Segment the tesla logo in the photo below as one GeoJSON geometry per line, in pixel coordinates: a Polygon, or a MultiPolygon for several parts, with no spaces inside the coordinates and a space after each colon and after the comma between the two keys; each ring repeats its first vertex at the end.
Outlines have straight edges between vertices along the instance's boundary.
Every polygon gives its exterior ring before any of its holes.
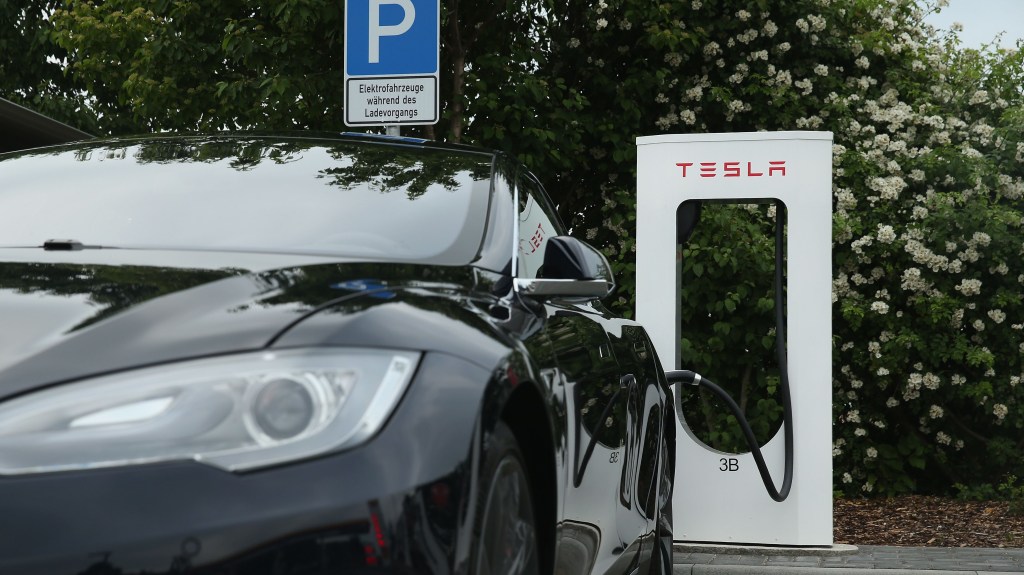
{"type": "Polygon", "coordinates": [[[682,169],[682,176],[687,177],[693,173],[693,166],[698,167],[700,177],[704,178],[727,177],[739,177],[786,176],[786,160],[779,161],[767,161],[767,168],[763,164],[757,165],[753,162],[728,161],[724,162],[683,162],[675,164],[682,169]]]}
{"type": "Polygon", "coordinates": [[[545,231],[542,226],[542,224],[538,224],[535,233],[529,238],[528,243],[532,247],[531,254],[537,251],[543,243],[545,239],[545,231]]]}

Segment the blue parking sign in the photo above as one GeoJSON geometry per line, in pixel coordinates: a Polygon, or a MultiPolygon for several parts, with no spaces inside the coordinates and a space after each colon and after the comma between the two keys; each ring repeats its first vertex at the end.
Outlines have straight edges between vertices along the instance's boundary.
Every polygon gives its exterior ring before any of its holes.
{"type": "Polygon", "coordinates": [[[347,0],[345,26],[346,76],[376,76],[435,75],[438,71],[439,37],[439,0],[347,0]]]}
{"type": "Polygon", "coordinates": [[[437,123],[439,116],[439,40],[440,0],[345,0],[345,123],[350,126],[397,125],[429,125],[437,123]]]}

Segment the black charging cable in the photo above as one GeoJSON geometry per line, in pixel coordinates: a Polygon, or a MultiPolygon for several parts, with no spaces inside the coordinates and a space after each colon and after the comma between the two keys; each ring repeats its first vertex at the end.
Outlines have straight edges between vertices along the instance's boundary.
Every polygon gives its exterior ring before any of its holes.
{"type": "Polygon", "coordinates": [[[741,409],[726,391],[711,381],[690,370],[677,370],[666,372],[669,384],[677,383],[704,387],[723,400],[735,417],[740,426],[752,454],[765,487],[770,497],[778,503],[786,500],[791,490],[793,479],[793,444],[794,440],[792,410],[785,334],[784,285],[783,269],[784,265],[783,249],[785,220],[784,210],[776,209],[774,295],[775,299],[776,325],[775,342],[780,375],[780,391],[783,407],[785,443],[784,456],[784,474],[782,487],[777,489],[768,469],[755,436],[741,409]]]}

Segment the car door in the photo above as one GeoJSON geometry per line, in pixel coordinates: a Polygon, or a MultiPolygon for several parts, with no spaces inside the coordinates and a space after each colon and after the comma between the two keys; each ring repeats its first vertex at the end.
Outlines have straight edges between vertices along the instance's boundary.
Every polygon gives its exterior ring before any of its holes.
{"type": "Polygon", "coordinates": [[[617,319],[611,322],[610,340],[621,371],[629,381],[629,392],[626,403],[626,424],[628,429],[622,457],[623,462],[618,489],[619,504],[617,522],[621,531],[634,535],[642,534],[642,542],[637,548],[642,559],[640,572],[648,572],[647,559],[654,546],[654,533],[660,510],[658,486],[662,449],[666,439],[663,411],[668,392],[661,384],[652,344],[641,326],[629,320],[617,319]]]}
{"type": "MultiPolygon", "coordinates": [[[[571,462],[563,503],[564,520],[559,527],[556,571],[588,573],[625,573],[634,571],[639,564],[643,536],[651,531],[649,522],[639,513],[635,501],[636,480],[633,476],[639,468],[635,434],[645,411],[645,393],[639,388],[637,374],[623,372],[610,333],[621,339],[622,330],[613,315],[597,301],[578,298],[550,298],[543,305],[545,331],[555,356],[565,395],[568,446],[571,462]],[[635,461],[628,464],[627,450],[635,461]]],[[[524,279],[543,277],[544,248],[548,239],[564,232],[539,183],[527,174],[518,181],[518,249],[517,276],[524,279]]],[[[625,350],[631,343],[617,344],[625,350]]]]}

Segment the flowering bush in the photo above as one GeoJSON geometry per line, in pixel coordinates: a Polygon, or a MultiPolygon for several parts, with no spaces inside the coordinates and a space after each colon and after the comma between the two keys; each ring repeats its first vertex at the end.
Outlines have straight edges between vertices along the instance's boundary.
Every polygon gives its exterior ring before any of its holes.
{"type": "MultiPolygon", "coordinates": [[[[573,135],[572,163],[530,158],[536,169],[547,176],[574,226],[608,253],[626,284],[632,276],[634,256],[634,136],[654,133],[808,129],[834,132],[834,352],[834,463],[836,488],[850,494],[948,491],[953,485],[992,482],[1011,472],[1023,476],[1024,378],[1024,270],[1020,269],[1024,219],[1024,67],[1020,50],[968,50],[922,23],[927,9],[913,0],[823,0],[783,3],[702,0],[657,4],[635,0],[605,0],[596,6],[578,1],[552,11],[552,71],[585,96],[580,125],[565,128],[573,135]]],[[[774,393],[778,375],[771,371],[771,213],[746,208],[705,218],[724,243],[694,237],[684,250],[684,271],[730,287],[722,292],[685,288],[683,361],[721,383],[734,386],[751,416],[777,427],[780,411],[774,393]]],[[[688,408],[691,426],[707,426],[705,440],[719,447],[742,449],[724,411],[697,405],[688,408]]],[[[616,306],[632,308],[632,292],[628,285],[616,306]]]]}

